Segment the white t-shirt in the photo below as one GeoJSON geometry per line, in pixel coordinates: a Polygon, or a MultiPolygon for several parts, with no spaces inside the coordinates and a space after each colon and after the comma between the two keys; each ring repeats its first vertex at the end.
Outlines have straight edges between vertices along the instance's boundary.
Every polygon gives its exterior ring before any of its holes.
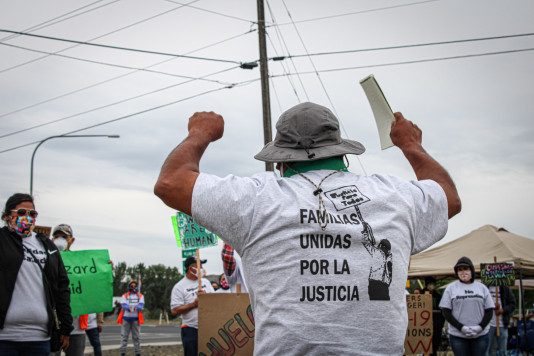
{"type": "MultiPolygon", "coordinates": [[[[407,326],[405,287],[410,255],[426,249],[444,236],[448,225],[447,202],[444,192],[438,184],[431,180],[407,182],[393,176],[375,175],[367,177],[345,172],[336,173],[322,182],[323,199],[330,221],[324,232],[318,224],[320,213],[318,196],[313,194],[316,188],[298,174],[288,178],[279,178],[272,171],[244,179],[231,175],[223,178],[201,173],[193,187],[192,214],[196,222],[214,232],[235,249],[241,257],[255,319],[255,355],[279,355],[283,354],[318,355],[336,354],[401,355],[407,326]]],[[[303,173],[317,185],[331,170],[320,170],[303,173]]]]}
{"type": "MultiPolygon", "coordinates": [[[[490,294],[495,305],[496,299],[496,288],[498,287],[492,286],[488,287],[490,294]]],[[[489,325],[495,327],[497,326],[496,315],[494,311],[492,318],[489,325]]],[[[500,315],[499,316],[499,327],[504,327],[502,314],[500,315]]],[[[499,304],[501,309],[503,308],[502,297],[500,293],[499,295],[499,304]]]]}
{"type": "Polygon", "coordinates": [[[71,335],[80,335],[85,334],[85,329],[82,329],[80,326],[79,316],[72,316],[73,318],[73,322],[72,327],[73,325],[73,329],[70,334],[71,335]]]}
{"type": "Polygon", "coordinates": [[[87,330],[94,329],[98,327],[97,314],[95,313],[93,313],[88,315],[88,325],[87,330]]]}
{"type": "MultiPolygon", "coordinates": [[[[184,276],[173,288],[171,294],[171,309],[188,304],[193,303],[198,293],[198,280],[191,280],[184,276]]],[[[198,308],[194,308],[183,314],[182,315],[182,325],[186,325],[190,327],[198,328],[198,308]]],[[[210,281],[202,277],[202,289],[207,293],[213,293],[214,291],[210,281]]]]}
{"type": "MultiPolygon", "coordinates": [[[[243,270],[242,263],[240,259],[235,258],[235,268],[233,274],[229,276],[225,274],[228,284],[230,288],[224,292],[231,293],[237,293],[237,284],[241,284],[241,293],[248,293],[248,289],[245,282],[245,278],[243,274],[243,270]]],[[[221,290],[222,288],[218,289],[221,290]]]]}
{"type": "Polygon", "coordinates": [[[28,237],[22,238],[24,255],[23,260],[18,273],[11,301],[7,312],[3,329],[0,329],[0,340],[19,341],[44,341],[49,339],[48,332],[48,321],[47,304],[44,289],[41,270],[32,256],[25,248],[30,249],[44,269],[47,257],[45,248],[37,238],[34,232],[28,237]]]}
{"type": "MultiPolygon", "coordinates": [[[[459,281],[456,281],[447,286],[444,293],[439,306],[441,308],[451,309],[453,317],[465,326],[474,326],[479,325],[483,318],[486,309],[494,308],[494,303],[487,287],[483,284],[479,282],[475,282],[468,284],[463,283],[459,281]]],[[[463,338],[469,338],[452,325],[449,325],[449,334],[463,338]]],[[[488,333],[490,327],[488,324],[481,334],[475,336],[471,338],[479,337],[488,333]]]]}

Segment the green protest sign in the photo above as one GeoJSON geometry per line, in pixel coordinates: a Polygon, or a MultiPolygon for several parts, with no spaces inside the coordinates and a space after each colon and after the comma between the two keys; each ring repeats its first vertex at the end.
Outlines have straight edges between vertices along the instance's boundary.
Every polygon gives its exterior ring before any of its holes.
{"type": "Polygon", "coordinates": [[[192,217],[181,212],[177,212],[177,216],[172,218],[178,247],[182,247],[183,250],[193,250],[218,245],[218,237],[205,228],[197,224],[192,217]]]}
{"type": "Polygon", "coordinates": [[[487,286],[510,286],[515,284],[515,277],[513,265],[512,263],[481,263],[481,282],[487,286]]]}
{"type": "Polygon", "coordinates": [[[64,251],[60,252],[70,283],[72,316],[102,312],[111,311],[113,306],[113,277],[108,250],[85,250],[81,251],[64,251]]]}

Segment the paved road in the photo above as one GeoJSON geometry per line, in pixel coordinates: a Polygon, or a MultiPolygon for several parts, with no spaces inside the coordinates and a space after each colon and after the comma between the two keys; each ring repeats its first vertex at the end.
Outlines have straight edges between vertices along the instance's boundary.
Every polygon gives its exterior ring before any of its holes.
{"type": "MultiPolygon", "coordinates": [[[[178,325],[141,325],[141,345],[155,345],[176,344],[181,343],[180,328],[178,325]]],[[[120,344],[120,335],[121,325],[103,325],[103,329],[100,335],[100,339],[104,350],[109,349],[119,348],[120,344]]],[[[87,337],[86,340],[86,352],[92,352],[92,348],[87,337]]],[[[133,343],[130,334],[128,345],[133,347],[133,343]]]]}

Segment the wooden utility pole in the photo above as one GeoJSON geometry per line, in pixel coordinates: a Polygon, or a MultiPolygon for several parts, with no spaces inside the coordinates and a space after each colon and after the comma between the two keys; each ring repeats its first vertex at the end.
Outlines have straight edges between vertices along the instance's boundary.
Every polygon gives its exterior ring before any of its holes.
{"type": "MultiPolygon", "coordinates": [[[[266,47],[265,27],[264,4],[264,0],[257,0],[258,22],[259,45],[260,59],[261,86],[262,94],[262,107],[263,115],[264,137],[264,145],[272,141],[271,117],[270,106],[269,81],[268,70],[267,52],[266,47]]],[[[273,164],[269,162],[266,162],[266,171],[273,171],[273,164]]]]}

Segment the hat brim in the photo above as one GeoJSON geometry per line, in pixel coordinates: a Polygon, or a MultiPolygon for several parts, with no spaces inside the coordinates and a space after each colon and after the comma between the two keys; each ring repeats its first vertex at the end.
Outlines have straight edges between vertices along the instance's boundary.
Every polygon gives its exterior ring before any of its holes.
{"type": "Polygon", "coordinates": [[[350,154],[360,155],[365,152],[365,147],[360,142],[346,139],[343,139],[341,143],[337,144],[315,148],[311,148],[308,150],[310,154],[316,154],[311,158],[309,158],[309,154],[303,149],[298,149],[275,146],[274,141],[267,144],[259,153],[254,156],[255,159],[266,162],[278,163],[279,162],[292,162],[311,161],[350,154]]]}

